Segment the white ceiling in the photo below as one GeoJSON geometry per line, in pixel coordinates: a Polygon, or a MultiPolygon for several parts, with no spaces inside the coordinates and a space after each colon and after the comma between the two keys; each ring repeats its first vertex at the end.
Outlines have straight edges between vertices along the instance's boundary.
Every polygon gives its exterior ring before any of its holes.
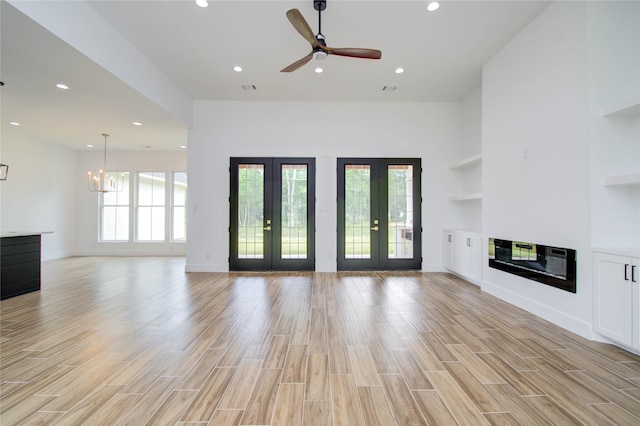
{"type": "MultiPolygon", "coordinates": [[[[316,33],[318,28],[318,17],[311,0],[285,1],[209,1],[209,8],[197,7],[194,0],[166,1],[90,1],[90,6],[192,100],[351,101],[460,101],[481,86],[481,66],[544,9],[549,1],[462,1],[442,0],[440,9],[432,14],[426,10],[426,0],[392,1],[328,0],[327,8],[322,14],[322,31],[330,47],[358,47],[380,49],[383,57],[380,61],[332,56],[321,62],[312,62],[293,73],[279,73],[281,69],[310,52],[309,44],[292,28],[284,13],[290,8],[298,8],[316,33]],[[242,85],[255,85],[257,90],[243,91],[242,85]],[[324,68],[324,74],[315,74],[316,63],[324,68]],[[383,86],[398,86],[395,91],[382,91],[383,86]],[[406,69],[402,75],[393,72],[398,66],[406,69]],[[234,65],[242,65],[242,73],[233,72],[234,65]]],[[[136,149],[177,150],[179,145],[186,144],[188,123],[183,123],[128,85],[3,1],[1,11],[1,80],[6,84],[2,89],[2,130],[83,150],[86,143],[102,144],[101,132],[110,132],[109,149],[136,149]],[[59,81],[65,81],[72,89],[64,92],[54,86],[59,81]],[[21,122],[20,126],[9,126],[10,121],[21,122]],[[140,121],[144,126],[132,126],[132,121],[140,121]]]]}

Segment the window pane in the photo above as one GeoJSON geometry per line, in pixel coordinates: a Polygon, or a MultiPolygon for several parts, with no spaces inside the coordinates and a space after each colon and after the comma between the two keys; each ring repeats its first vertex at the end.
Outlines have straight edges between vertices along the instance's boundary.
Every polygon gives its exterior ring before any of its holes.
{"type": "Polygon", "coordinates": [[[137,240],[141,240],[146,241],[151,240],[151,207],[138,207],[138,215],[137,219],[138,223],[137,234],[137,240]]]}
{"type": "Polygon", "coordinates": [[[172,239],[175,241],[186,241],[186,214],[187,192],[187,172],[174,172],[173,185],[173,209],[172,232],[172,239]]]}
{"type": "Polygon", "coordinates": [[[345,165],[345,258],[362,258],[367,259],[371,258],[370,235],[370,189],[371,185],[370,180],[370,165],[345,165]]]}
{"type": "Polygon", "coordinates": [[[137,226],[137,240],[144,241],[164,241],[165,219],[165,172],[140,172],[138,175],[138,203],[137,226]]]}
{"type": "Polygon", "coordinates": [[[116,236],[116,240],[123,241],[129,241],[129,206],[125,207],[116,207],[116,227],[115,232],[116,236]]]}
{"type": "Polygon", "coordinates": [[[264,214],[264,164],[238,164],[238,239],[237,243],[238,251],[238,258],[253,258],[262,259],[264,256],[263,228],[264,214]]]}
{"type": "Polygon", "coordinates": [[[178,241],[186,241],[186,208],[177,206],[174,207],[173,228],[173,240],[178,241]]]}
{"type": "Polygon", "coordinates": [[[115,227],[116,217],[116,207],[109,206],[103,208],[102,217],[102,224],[103,222],[101,240],[115,240],[116,231],[115,227]]]}
{"type": "Polygon", "coordinates": [[[413,166],[409,165],[389,165],[387,174],[388,180],[388,215],[389,233],[388,258],[405,259],[413,259],[413,166]]]}
{"type": "Polygon", "coordinates": [[[307,165],[303,164],[298,164],[286,165],[282,165],[281,174],[282,185],[281,226],[282,233],[281,246],[281,258],[307,259],[307,165]]]}
{"type": "Polygon", "coordinates": [[[119,192],[114,192],[102,193],[101,226],[100,241],[129,241],[129,172],[117,172],[113,171],[107,173],[107,176],[112,177],[118,180],[118,187],[122,190],[119,192]]]}
{"type": "Polygon", "coordinates": [[[165,207],[152,207],[151,210],[152,215],[151,220],[151,240],[160,241],[164,240],[165,222],[165,207]]]}

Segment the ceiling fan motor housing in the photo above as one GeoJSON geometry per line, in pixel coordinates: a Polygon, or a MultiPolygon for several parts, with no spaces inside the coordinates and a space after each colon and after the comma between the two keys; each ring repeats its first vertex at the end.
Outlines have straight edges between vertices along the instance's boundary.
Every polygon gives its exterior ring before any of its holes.
{"type": "Polygon", "coordinates": [[[322,11],[326,9],[326,0],[313,0],[314,9],[320,11],[322,11]]]}

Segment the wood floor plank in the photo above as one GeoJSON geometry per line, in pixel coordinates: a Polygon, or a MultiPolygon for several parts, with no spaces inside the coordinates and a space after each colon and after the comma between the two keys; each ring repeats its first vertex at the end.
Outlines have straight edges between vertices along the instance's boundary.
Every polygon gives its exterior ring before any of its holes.
{"type": "Polygon", "coordinates": [[[149,420],[146,424],[153,425],[161,425],[176,424],[193,401],[197,395],[198,391],[194,390],[173,390],[162,404],[149,420]]]}
{"type": "Polygon", "coordinates": [[[447,372],[429,372],[427,375],[432,384],[459,424],[469,424],[478,425],[489,424],[483,416],[467,395],[463,393],[453,377],[447,372]]]}
{"type": "Polygon", "coordinates": [[[357,388],[366,426],[367,425],[377,425],[384,426],[394,424],[393,416],[385,396],[384,391],[382,386],[358,386],[357,388]]]}
{"type": "Polygon", "coordinates": [[[353,375],[333,374],[330,377],[331,383],[333,412],[336,425],[352,425],[356,426],[365,424],[353,375]]]}
{"type": "Polygon", "coordinates": [[[237,369],[232,379],[226,388],[224,395],[218,405],[218,409],[231,410],[244,410],[260,374],[263,361],[252,359],[243,359],[237,369]]]}
{"type": "Polygon", "coordinates": [[[367,345],[350,345],[347,347],[355,381],[356,386],[377,386],[381,385],[372,355],[367,345]]]}
{"type": "Polygon", "coordinates": [[[433,425],[443,424],[444,425],[452,425],[457,423],[455,419],[440,397],[438,392],[435,390],[424,390],[412,391],[412,394],[422,413],[428,424],[433,425]]]}
{"type": "Polygon", "coordinates": [[[116,422],[120,424],[131,425],[138,425],[145,424],[156,412],[162,405],[172,392],[175,385],[179,382],[180,378],[176,377],[159,377],[154,383],[149,391],[139,397],[131,408],[118,418],[116,422]]]}
{"type": "Polygon", "coordinates": [[[55,396],[30,396],[23,401],[19,406],[16,406],[5,411],[0,415],[0,424],[5,425],[17,425],[36,413],[46,405],[55,399],[55,396]]]}
{"type": "Polygon", "coordinates": [[[382,374],[381,378],[385,392],[390,405],[393,416],[397,425],[426,424],[426,420],[422,417],[421,411],[414,399],[403,377],[398,374],[382,374]]]}
{"type": "Polygon", "coordinates": [[[330,374],[351,374],[352,370],[346,343],[343,339],[329,339],[328,344],[328,351],[330,370],[330,374]]]}
{"type": "Polygon", "coordinates": [[[282,369],[284,365],[287,356],[287,352],[289,345],[290,337],[285,335],[274,335],[270,346],[267,353],[266,357],[264,361],[263,368],[272,369],[282,369]]]}
{"type": "Polygon", "coordinates": [[[494,412],[502,412],[506,409],[500,404],[462,363],[448,362],[444,364],[448,372],[461,388],[464,394],[468,396],[481,413],[494,412]]]}
{"type": "Polygon", "coordinates": [[[413,271],[320,273],[310,272],[274,272],[184,273],[184,258],[77,257],[42,262],[43,291],[0,301],[0,423],[5,424],[92,424],[266,425],[285,423],[312,425],[373,424],[569,424],[640,424],[640,356],[611,345],[589,341],[492,296],[450,274],[413,271]]]}
{"type": "Polygon", "coordinates": [[[617,405],[613,403],[605,403],[603,404],[589,404],[588,406],[590,414],[595,418],[593,423],[612,425],[635,425],[640,424],[640,417],[638,412],[634,413],[631,413],[617,405]]]}
{"type": "Polygon", "coordinates": [[[206,380],[213,371],[224,354],[226,350],[222,349],[207,349],[202,355],[192,366],[192,368],[188,374],[177,387],[177,389],[185,390],[194,389],[200,389],[203,387],[206,380]]]}
{"type": "Polygon", "coordinates": [[[209,421],[213,414],[228,385],[236,370],[236,367],[216,367],[211,375],[207,379],[203,387],[198,393],[188,408],[183,414],[180,421],[209,421]]]}
{"type": "Polygon", "coordinates": [[[278,386],[282,373],[282,369],[262,369],[261,373],[257,381],[253,392],[249,400],[240,424],[253,425],[265,425],[270,424],[274,408],[278,386]]]}
{"type": "Polygon", "coordinates": [[[72,411],[61,412],[62,415],[59,420],[58,424],[63,425],[75,425],[84,423],[115,395],[121,390],[123,386],[113,385],[102,385],[97,389],[81,401],[78,405],[74,406],[72,411]]]}
{"type": "Polygon", "coordinates": [[[523,425],[552,425],[554,424],[530,404],[528,402],[528,398],[523,397],[508,384],[499,384],[486,384],[485,386],[502,405],[523,425]]]}
{"type": "MultiPolygon", "coordinates": [[[[242,410],[217,409],[214,413],[211,420],[208,424],[213,425],[236,426],[240,425],[241,419],[243,414],[242,410]]],[[[208,423],[192,423],[193,426],[203,426],[208,423]]],[[[188,423],[181,422],[177,425],[188,426],[188,423]]]]}
{"type": "Polygon", "coordinates": [[[281,425],[286,426],[302,424],[303,412],[304,390],[304,384],[300,383],[281,383],[278,388],[278,392],[274,406],[273,418],[271,422],[272,425],[281,425]]]}
{"type": "Polygon", "coordinates": [[[412,355],[410,349],[394,349],[392,352],[393,357],[395,358],[395,362],[398,367],[410,390],[428,390],[434,388],[423,371],[412,355]]]}
{"type": "MultiPolygon", "coordinates": [[[[510,366],[506,361],[500,358],[495,353],[478,353],[478,357],[494,371],[500,376],[502,380],[510,385],[523,396],[527,395],[531,396],[544,395],[543,391],[532,383],[522,374],[527,372],[517,371],[510,366]]],[[[536,365],[535,362],[538,358],[534,358],[530,361],[536,365]]]]}
{"type": "Polygon", "coordinates": [[[480,382],[484,384],[491,383],[502,383],[505,381],[503,377],[501,377],[499,373],[484,362],[478,354],[473,353],[470,349],[463,345],[448,345],[448,349],[455,355],[455,361],[460,361],[477,377],[480,382]]]}
{"type": "Polygon", "coordinates": [[[312,401],[308,400],[304,402],[304,411],[303,426],[332,426],[333,422],[332,409],[331,401],[312,401]]]}

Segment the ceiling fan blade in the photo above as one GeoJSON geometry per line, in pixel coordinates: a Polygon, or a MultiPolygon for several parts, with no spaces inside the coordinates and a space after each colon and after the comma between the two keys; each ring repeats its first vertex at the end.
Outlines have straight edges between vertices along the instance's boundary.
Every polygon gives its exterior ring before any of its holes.
{"type": "Polygon", "coordinates": [[[281,70],[281,72],[291,72],[297,70],[308,62],[313,58],[313,51],[306,56],[293,63],[281,70]]]}
{"type": "Polygon", "coordinates": [[[381,51],[376,49],[356,48],[335,48],[325,47],[328,53],[340,56],[371,59],[381,59],[381,51]]]}
{"type": "Polygon", "coordinates": [[[318,44],[318,43],[314,34],[310,27],[298,9],[291,9],[286,12],[287,17],[293,26],[311,45],[314,49],[318,44]]]}

